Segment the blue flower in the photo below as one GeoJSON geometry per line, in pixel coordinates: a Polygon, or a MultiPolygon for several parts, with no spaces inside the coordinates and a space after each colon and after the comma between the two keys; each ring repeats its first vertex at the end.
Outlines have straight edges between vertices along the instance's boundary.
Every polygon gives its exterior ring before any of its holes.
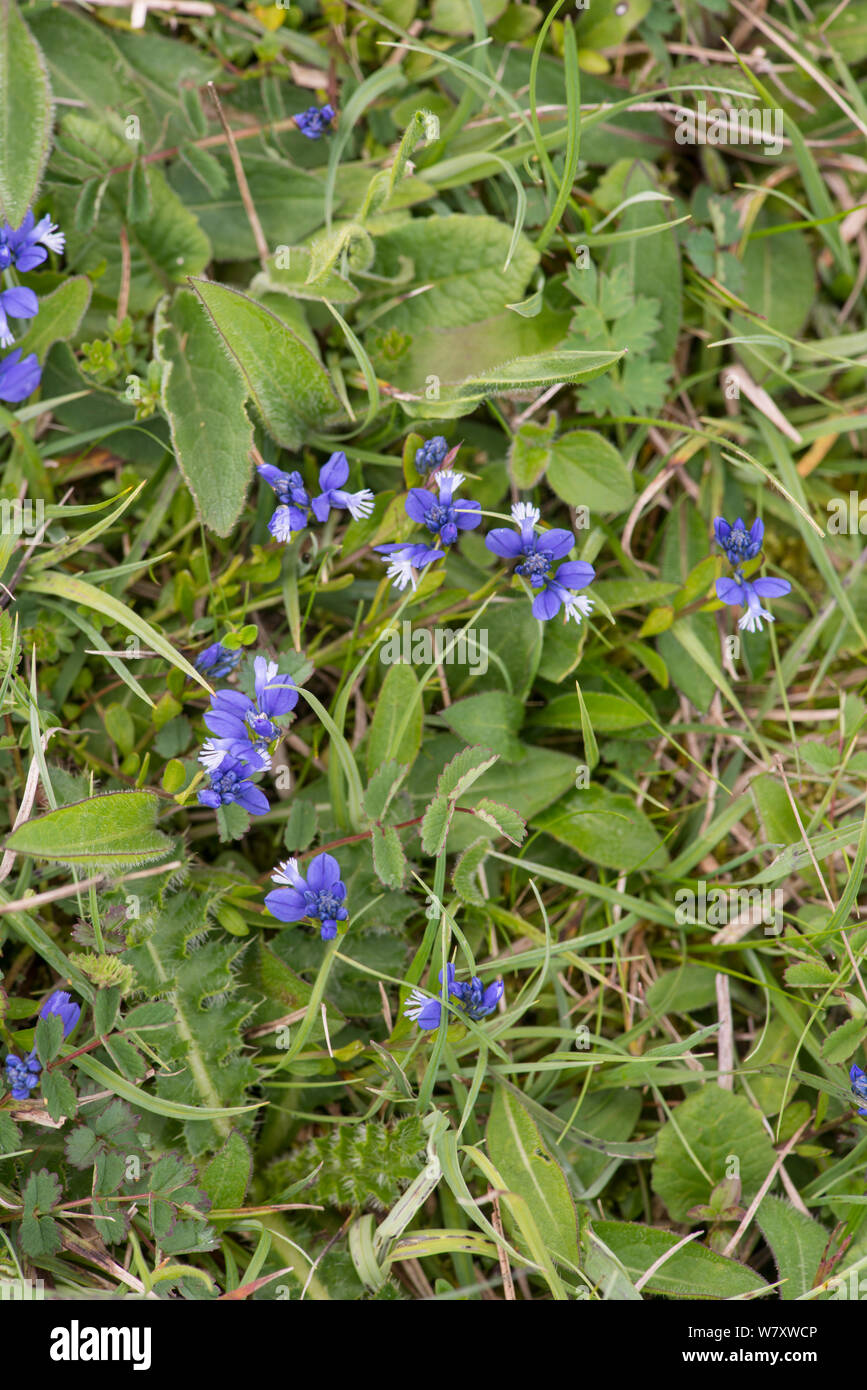
{"type": "Polygon", "coordinates": [[[199,804],[215,809],[222,805],[233,803],[240,805],[252,815],[263,815],[269,810],[269,803],[264,793],[247,778],[248,766],[230,754],[225,752],[218,764],[209,771],[210,787],[197,792],[199,804]]]}
{"type": "Polygon", "coordinates": [[[209,772],[218,767],[227,755],[246,765],[249,774],[269,770],[271,766],[271,756],[267,742],[263,739],[258,739],[251,742],[249,738],[228,738],[206,739],[199,753],[198,760],[209,772]]]}
{"type": "Polygon", "coordinates": [[[7,222],[0,225],[0,270],[6,270],[11,264],[24,273],[45,262],[49,249],[59,254],[64,250],[65,238],[48,216],[44,216],[37,224],[31,209],[17,229],[12,229],[7,222]]]}
{"type": "Polygon", "coordinates": [[[9,347],[14,343],[14,337],[9,327],[8,316],[19,319],[27,319],[35,317],[38,312],[38,299],[31,289],[15,286],[0,292],[0,346],[9,347]]]}
{"type": "Polygon", "coordinates": [[[0,400],[12,403],[19,403],[31,395],[39,386],[41,379],[41,370],[36,355],[32,353],[22,359],[22,351],[19,347],[0,362],[0,400]]]}
{"type": "Polygon", "coordinates": [[[496,980],[486,988],[478,977],[473,977],[469,982],[453,984],[450,988],[452,994],[459,999],[464,1010],[471,1019],[478,1021],[493,1011],[502,996],[504,988],[502,980],[496,980]]]}
{"type": "Polygon", "coordinates": [[[326,104],[319,108],[313,104],[305,111],[295,116],[295,122],[300,132],[309,139],[318,139],[330,128],[336,113],[330,104],[326,104]]]}
{"type": "Polygon", "coordinates": [[[272,875],[272,881],[283,886],[267,894],[265,904],[272,915],[284,922],[296,922],[306,918],[321,922],[320,937],[325,941],[333,939],[337,933],[337,922],[348,920],[348,911],[344,905],[347,889],[341,878],[341,871],[337,860],[328,853],[320,853],[310,860],[306,879],[298,870],[297,860],[293,858],[280,864],[272,875]]]}
{"type": "Polygon", "coordinates": [[[454,495],[465,480],[464,475],[447,469],[438,473],[433,477],[438,491],[438,499],[427,489],[411,488],[405,503],[405,509],[411,519],[426,526],[431,533],[439,536],[440,545],[450,546],[456,542],[459,530],[474,529],[481,523],[481,503],[471,499],[462,499],[458,502],[454,502],[454,495]]]}
{"type": "Polygon", "coordinates": [[[209,674],[216,679],[224,678],[232,672],[240,661],[243,653],[241,648],[229,649],[218,641],[203,649],[196,658],[194,664],[196,669],[203,674],[209,674]]]}
{"type": "MultiPolygon", "coordinates": [[[[867,1103],[867,1074],[859,1067],[855,1063],[850,1068],[850,1078],[852,1090],[858,1099],[867,1103]]],[[[859,1108],[858,1113],[861,1116],[867,1116],[867,1108],[859,1108]]]]}
{"type": "Polygon", "coordinates": [[[444,436],[434,436],[416,450],[415,459],[415,465],[418,473],[424,473],[441,464],[448,453],[448,444],[444,436]]]}
{"type": "Polygon", "coordinates": [[[268,529],[274,539],[285,542],[292,539],[292,534],[301,530],[307,525],[310,502],[310,498],[301,475],[297,470],[286,473],[267,463],[257,466],[258,473],[275,492],[279,504],[268,523],[268,529]]]}
{"type": "Polygon", "coordinates": [[[552,529],[538,535],[535,529],[540,517],[540,510],[527,503],[517,503],[511,509],[512,517],[518,527],[517,532],[506,528],[494,528],[485,538],[486,549],[505,559],[523,558],[522,563],[516,567],[516,572],[526,577],[534,588],[540,587],[550,575],[555,561],[566,556],[576,542],[572,532],[564,529],[552,529]]]}
{"type": "Polygon", "coordinates": [[[763,521],[757,519],[748,532],[742,519],[738,518],[733,527],[722,517],[717,517],[714,522],[715,539],[726,555],[731,564],[737,566],[758,555],[761,551],[764,531],[763,521]]]}
{"type": "Polygon", "coordinates": [[[219,691],[212,699],[211,705],[204,715],[204,721],[209,730],[223,740],[268,742],[277,737],[280,728],[272,721],[290,712],[298,702],[298,693],[291,675],[279,673],[277,664],[259,656],[254,660],[255,682],[255,701],[237,689],[219,691]]]}
{"type": "Polygon", "coordinates": [[[30,1091],[38,1085],[41,1066],[34,1053],[24,1060],[11,1053],[5,1059],[6,1078],[7,1084],[11,1089],[12,1098],[19,1101],[29,1099],[30,1091]]]}
{"type": "Polygon", "coordinates": [[[393,579],[396,586],[401,592],[410,582],[414,591],[417,587],[418,571],[444,556],[446,552],[428,546],[423,543],[390,543],[373,547],[375,551],[381,553],[386,557],[387,569],[387,577],[393,579]]]}
{"type": "MultiPolygon", "coordinates": [[[[456,1008],[474,1021],[479,1021],[493,1011],[502,996],[504,987],[502,980],[497,980],[486,988],[477,976],[466,982],[456,982],[454,965],[450,961],[446,970],[447,991],[456,1008]]],[[[404,1016],[416,1022],[421,1030],[430,1030],[438,1028],[442,1019],[442,999],[431,998],[415,987],[407,999],[403,1010],[404,1016]]],[[[443,972],[439,971],[438,979],[443,983],[443,972]]]]}
{"type": "Polygon", "coordinates": [[[40,1010],[40,1017],[45,1018],[51,1015],[58,1015],[63,1021],[63,1038],[67,1038],[75,1028],[81,1016],[81,1007],[72,1000],[70,994],[65,991],[56,990],[45,1000],[40,1010]]]}
{"type": "Polygon", "coordinates": [[[762,619],[773,622],[773,615],[762,606],[760,600],[764,598],[782,596],[791,591],[791,584],[786,580],[775,578],[758,578],[752,581],[747,581],[740,570],[736,570],[733,577],[717,579],[715,588],[718,597],[723,603],[735,606],[744,606],[746,610],[738,622],[738,627],[751,633],[762,629],[762,619]]]}
{"type": "Polygon", "coordinates": [[[320,494],[312,499],[312,509],[318,521],[323,523],[327,518],[331,508],[347,509],[355,520],[369,516],[373,508],[374,494],[367,488],[354,493],[348,493],[342,489],[349,476],[349,465],[344,451],[334,452],[320,470],[319,476],[320,494]]]}
{"type": "MultiPolygon", "coordinates": [[[[555,573],[544,580],[542,591],[534,598],[531,611],[536,618],[547,622],[563,608],[566,621],[573,619],[578,623],[592,612],[594,601],[587,597],[575,597],[577,592],[591,583],[595,575],[594,567],[584,561],[562,563],[555,573]]],[[[533,586],[538,587],[531,578],[533,586]]]]}

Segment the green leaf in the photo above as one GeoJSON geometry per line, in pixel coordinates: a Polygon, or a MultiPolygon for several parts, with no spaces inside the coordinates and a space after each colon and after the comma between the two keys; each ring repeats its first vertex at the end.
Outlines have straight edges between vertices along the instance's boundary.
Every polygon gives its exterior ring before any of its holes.
{"type": "Polygon", "coordinates": [[[63,1021],[60,1015],[53,1013],[39,1017],[36,1028],[36,1036],[35,1040],[37,1054],[43,1067],[47,1067],[58,1054],[63,1041],[63,1021]]]}
{"type": "MultiPolygon", "coordinates": [[[[750,1269],[693,1241],[665,1260],[642,1288],[643,1293],[674,1298],[719,1300],[739,1298],[767,1287],[764,1281],[750,1269]]],[[[679,1234],[646,1226],[636,1222],[600,1221],[593,1224],[594,1232],[621,1262],[630,1278],[635,1282],[682,1239],[679,1234]]]]}
{"type": "Polygon", "coordinates": [[[521,426],[513,438],[509,458],[510,472],[517,489],[524,490],[534,487],[544,474],[549,462],[551,444],[558,424],[554,414],[545,425],[530,421],[521,426]]]}
{"type": "Polygon", "coordinates": [[[562,436],[552,445],[546,479],[564,502],[572,506],[586,506],[592,511],[614,513],[626,510],[631,504],[634,490],[632,476],[617,450],[608,440],[594,431],[576,430],[562,436]]]}
{"type": "Polygon", "coordinates": [[[803,961],[788,966],[783,973],[786,984],[792,987],[809,988],[815,989],[828,987],[836,983],[837,975],[827,965],[818,961],[803,961]]]}
{"type": "Polygon", "coordinates": [[[438,856],[444,847],[454,812],[454,801],[444,796],[437,796],[425,811],[420,829],[423,850],[426,855],[438,856]]]}
{"type": "Polygon", "coordinates": [[[190,283],[201,299],[228,351],[236,361],[265,426],[276,443],[293,450],[300,448],[310,428],[317,428],[338,415],[339,407],[327,373],[305,343],[277,316],[246,296],[225,286],[193,278],[190,283]]]}
{"type": "Polygon", "coordinates": [[[42,1096],[51,1118],[56,1121],[62,1118],[74,1118],[77,1104],[75,1092],[68,1078],[61,1071],[43,1071],[41,1079],[41,1088],[42,1096]]]}
{"type": "Polygon", "coordinates": [[[779,1277],[782,1281],[780,1295],[784,1301],[796,1299],[814,1287],[817,1281],[818,1271],[828,1244],[828,1232],[816,1221],[798,1210],[789,1202],[768,1194],[757,1208],[756,1221],[773,1253],[779,1277]]]}
{"type": "Polygon", "coordinates": [[[191,290],[180,290],[170,305],[159,306],[155,330],[156,359],[163,364],[162,401],[169,423],[177,460],[204,524],[221,536],[229,536],[244,506],[251,469],[250,452],[254,434],[243,407],[248,391],[234,361],[227,355],[223,343],[191,290]]]}
{"type": "Polygon", "coordinates": [[[54,342],[71,339],[77,332],[91,299],[91,283],[85,276],[73,276],[39,299],[39,312],[28,331],[16,341],[16,347],[20,347],[23,355],[33,352],[42,362],[54,342]]]}
{"type": "Polygon", "coordinates": [[[247,1142],[238,1131],[232,1130],[221,1149],[200,1171],[197,1181],[210,1198],[213,1209],[232,1209],[243,1205],[252,1170],[252,1156],[247,1142]]]}
{"type": "Polygon", "coordinates": [[[673,1012],[690,1013],[713,1004],[716,996],[714,972],[702,966],[686,964],[676,969],[663,972],[646,991],[647,1005],[656,1015],[666,1015],[673,1012]]]}
{"type": "Polygon", "coordinates": [[[389,667],[379,694],[368,738],[366,754],[368,778],[384,763],[393,760],[410,765],[414,762],[421,744],[423,715],[420,685],[409,664],[397,663],[389,667]],[[409,721],[400,733],[408,708],[412,712],[409,721]]]}
{"type": "Polygon", "coordinates": [[[374,868],[378,878],[388,888],[397,889],[401,887],[406,875],[406,858],[397,832],[393,826],[382,827],[374,825],[371,840],[374,868]]]}
{"type": "Polygon", "coordinates": [[[94,1032],[98,1037],[102,1037],[110,1033],[114,1025],[120,1000],[120,991],[118,987],[98,989],[93,1005],[94,1017],[94,1032]]]}
{"type": "Polygon", "coordinates": [[[860,1045],[867,1029],[863,1018],[850,1018],[833,1031],[825,1040],[821,1048],[821,1057],[831,1065],[836,1065],[848,1060],[860,1045]]]}
{"type": "Polygon", "coordinates": [[[640,868],[660,868],[668,862],[668,855],[651,821],[627,796],[615,794],[600,786],[592,785],[574,790],[559,802],[531,818],[532,827],[544,831],[560,842],[576,850],[588,861],[626,872],[640,868]]]}
{"type": "Polygon", "coordinates": [[[36,198],[50,145],[52,126],[52,97],[45,63],[40,49],[22,18],[15,0],[0,0],[0,215],[14,228],[18,227],[36,198]]]}
{"type": "Polygon", "coordinates": [[[577,1231],[577,1215],[565,1176],[546,1145],[535,1122],[513,1093],[497,1085],[487,1128],[487,1149],[492,1161],[511,1189],[525,1199],[545,1244],[555,1259],[578,1266],[580,1262],[577,1231]]]}
{"type": "Polygon", "coordinates": [[[732,1158],[737,1159],[743,1194],[747,1201],[755,1195],[773,1165],[776,1155],[759,1113],[745,1097],[708,1083],[688,1096],[659,1131],[651,1179],[653,1189],[665,1203],[673,1220],[687,1222],[690,1208],[708,1202],[712,1188],[731,1174],[732,1158]]]}
{"type": "Polygon", "coordinates": [[[526,822],[511,808],[486,798],[481,798],[472,809],[475,816],[495,829],[498,835],[504,836],[516,845],[520,845],[526,835],[526,822]]]}
{"type": "Polygon", "coordinates": [[[378,331],[393,329],[408,334],[437,333],[479,322],[504,309],[505,304],[519,300],[539,258],[529,241],[521,235],[507,270],[503,268],[510,248],[511,232],[505,224],[494,217],[454,214],[432,218],[415,218],[380,235],[376,241],[375,272],[392,279],[400,272],[402,259],[413,264],[416,284],[430,286],[423,294],[404,298],[376,320],[378,331]]]}
{"type": "Polygon", "coordinates": [[[471,786],[490,768],[498,761],[499,754],[492,754],[490,748],[475,746],[463,750],[450,760],[442,770],[437,783],[437,795],[454,801],[465,795],[471,786]]]}
{"type": "Polygon", "coordinates": [[[379,821],[384,817],[392,799],[400,787],[409,770],[408,765],[398,763],[393,759],[380,766],[370,779],[364,794],[364,810],[370,820],[379,821]]]}
{"type": "Polygon", "coordinates": [[[17,853],[70,865],[102,866],[118,868],[159,859],[171,849],[171,841],[153,826],[159,803],[155,794],[142,791],[106,793],[50,812],[25,822],[7,837],[4,847],[17,853]]]}
{"type": "Polygon", "coordinates": [[[524,755],[523,746],[516,736],[524,717],[524,706],[522,701],[503,691],[492,691],[455,702],[441,712],[442,720],[468,744],[478,744],[483,741],[491,750],[508,761],[520,760],[524,755]]]}
{"type": "Polygon", "coordinates": [[[490,849],[490,842],[486,839],[478,839],[469,846],[459,858],[455,866],[452,879],[455,891],[464,901],[477,906],[485,906],[486,900],[479,888],[477,874],[490,849]]]}

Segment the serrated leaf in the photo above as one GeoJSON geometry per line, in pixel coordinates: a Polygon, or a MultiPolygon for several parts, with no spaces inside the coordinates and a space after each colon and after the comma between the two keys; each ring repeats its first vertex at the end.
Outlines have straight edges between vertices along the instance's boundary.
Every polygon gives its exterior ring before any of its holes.
{"type": "Polygon", "coordinates": [[[833,971],[823,963],[818,961],[802,961],[789,966],[784,970],[784,977],[786,984],[793,987],[812,988],[825,988],[835,983],[837,977],[833,971]]]}
{"type": "Polygon", "coordinates": [[[163,366],[162,401],[169,423],[178,463],[204,524],[221,536],[229,535],[244,506],[251,470],[250,451],[254,434],[243,407],[249,391],[235,361],[228,355],[208,313],[190,290],[180,290],[170,305],[162,305],[157,315],[155,334],[156,358],[163,366]]]}
{"type": "Polygon", "coordinates": [[[271,437],[283,447],[296,450],[305,442],[306,433],[311,427],[318,428],[339,414],[339,406],[327,373],[310,349],[282,320],[261,305],[239,292],[217,283],[194,278],[189,282],[201,299],[228,351],[239,367],[247,388],[271,437]]]}
{"type": "Polygon", "coordinates": [[[25,822],[7,837],[4,847],[16,853],[70,865],[122,867],[159,859],[171,849],[171,841],[154,826],[159,799],[152,793],[142,791],[105,793],[75,804],[59,808],[25,822]]]}
{"type": "Polygon", "coordinates": [[[455,891],[464,901],[477,906],[484,906],[486,901],[477,884],[477,872],[490,850],[490,842],[485,839],[479,839],[471,844],[460,856],[455,866],[452,880],[455,891]]]}
{"type": "Polygon", "coordinates": [[[448,762],[440,774],[437,784],[437,797],[448,797],[453,802],[465,794],[477,779],[481,776],[498,761],[499,755],[482,746],[473,746],[463,750],[448,762]]]}
{"type": "Polygon", "coordinates": [[[425,811],[420,829],[424,854],[438,856],[444,847],[454,812],[454,800],[443,796],[437,796],[430,804],[425,811]]]}
{"type": "Polygon", "coordinates": [[[393,826],[373,826],[371,840],[374,869],[381,882],[387,887],[394,889],[402,887],[406,874],[406,858],[397,832],[393,826]]]}
{"type": "Polygon", "coordinates": [[[483,797],[472,809],[474,815],[496,830],[500,834],[516,845],[520,845],[526,834],[526,822],[510,807],[492,801],[483,797]]]}
{"type": "Polygon", "coordinates": [[[830,1064],[836,1065],[848,1060],[860,1045],[867,1030],[864,1019],[850,1018],[833,1031],[824,1041],[821,1048],[821,1057],[830,1064]]]}
{"type": "Polygon", "coordinates": [[[46,66],[40,49],[22,18],[15,0],[0,0],[0,215],[14,228],[18,227],[36,198],[50,144],[52,125],[52,100],[46,66]]]}
{"type": "Polygon", "coordinates": [[[45,1070],[41,1077],[41,1091],[44,1102],[52,1119],[56,1121],[62,1118],[73,1118],[76,1113],[76,1094],[67,1076],[57,1070],[45,1070]]]}
{"type": "Polygon", "coordinates": [[[202,1189],[209,1197],[214,1209],[236,1208],[243,1205],[252,1170],[252,1157],[249,1146],[241,1134],[233,1129],[223,1146],[197,1176],[202,1189]]]}
{"type": "Polygon", "coordinates": [[[36,1029],[35,1044],[38,1057],[44,1068],[58,1055],[63,1039],[63,1021],[59,1014],[51,1013],[39,1018],[36,1029]]]}
{"type": "Polygon", "coordinates": [[[366,815],[373,821],[378,821],[383,818],[394,796],[399,789],[409,770],[409,766],[390,759],[373,774],[364,793],[364,807],[366,815]]]}

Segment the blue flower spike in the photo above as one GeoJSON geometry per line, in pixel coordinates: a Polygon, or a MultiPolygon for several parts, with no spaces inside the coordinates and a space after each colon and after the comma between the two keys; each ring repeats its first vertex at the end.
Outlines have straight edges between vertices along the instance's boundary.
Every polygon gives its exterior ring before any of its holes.
{"type": "MultiPolygon", "coordinates": [[[[504,989],[503,980],[496,980],[486,987],[477,976],[466,982],[457,982],[455,978],[455,965],[449,962],[446,972],[447,993],[454,1007],[472,1020],[478,1022],[494,1010],[503,994],[504,989]]],[[[423,1031],[433,1030],[439,1027],[442,1020],[442,999],[430,997],[417,988],[413,988],[404,1006],[404,1016],[416,1022],[423,1031]]],[[[439,971],[439,981],[443,983],[443,972],[439,971]]]]}
{"type": "MultiPolygon", "coordinates": [[[[867,1107],[867,1074],[856,1064],[852,1064],[850,1071],[850,1079],[852,1091],[859,1100],[865,1102],[865,1107],[867,1107]]],[[[858,1116],[867,1117],[867,1108],[858,1108],[858,1116]]]]}
{"type": "Polygon", "coordinates": [[[224,646],[218,641],[201,650],[194,662],[195,667],[200,673],[209,675],[216,679],[225,678],[234,670],[241,660],[243,653],[242,648],[231,649],[224,646]]]}
{"type": "Polygon", "coordinates": [[[434,436],[417,449],[415,455],[415,466],[418,473],[422,474],[427,473],[441,465],[445,459],[449,449],[447,441],[444,436],[434,436]]]}
{"type": "Polygon", "coordinates": [[[307,868],[306,878],[299,872],[297,860],[293,858],[280,864],[272,875],[272,881],[281,886],[266,895],[265,904],[273,916],[284,922],[296,922],[306,919],[320,922],[320,937],[324,941],[333,940],[337,934],[337,923],[348,919],[348,911],[344,904],[347,890],[341,879],[341,871],[337,860],[328,853],[320,853],[312,858],[307,868]]]}
{"type": "Polygon", "coordinates": [[[11,1090],[12,1099],[19,1101],[30,1099],[30,1092],[39,1084],[41,1065],[33,1053],[27,1058],[23,1060],[11,1053],[5,1058],[6,1082],[11,1090]]]}
{"type": "Polygon", "coordinates": [[[736,607],[743,607],[745,611],[738,622],[738,627],[751,633],[763,630],[762,621],[774,622],[774,617],[761,603],[762,598],[780,597],[790,592],[792,584],[783,578],[763,577],[746,580],[741,565],[761,554],[764,532],[763,522],[758,518],[748,531],[742,519],[738,517],[733,527],[722,516],[714,519],[714,537],[729,561],[735,568],[732,576],[718,579],[715,585],[717,596],[721,602],[736,607]]]}
{"type": "Polygon", "coordinates": [[[269,803],[264,793],[250,781],[247,775],[253,768],[228,752],[222,752],[219,761],[208,769],[210,786],[199,791],[197,797],[199,804],[217,810],[221,805],[238,804],[252,815],[264,815],[269,809],[269,803]]]}
{"type": "Polygon", "coordinates": [[[279,672],[276,664],[259,655],[254,661],[255,683],[255,701],[240,691],[230,689],[217,692],[204,716],[204,721],[209,730],[220,739],[237,740],[239,749],[252,740],[254,744],[272,741],[281,731],[273,720],[293,710],[298,700],[298,692],[291,675],[279,672]]]}
{"type": "Polygon", "coordinates": [[[456,499],[455,494],[465,481],[465,476],[450,469],[435,473],[433,480],[438,492],[437,498],[425,488],[411,488],[405,503],[405,510],[412,520],[427,527],[430,532],[439,538],[439,545],[452,546],[457,541],[459,531],[477,528],[481,521],[481,503],[472,499],[456,499]]]}
{"type": "Polygon", "coordinates": [[[314,140],[321,138],[332,126],[336,113],[333,107],[327,103],[320,108],[314,104],[294,117],[298,129],[306,138],[314,140]]]}
{"type": "Polygon", "coordinates": [[[722,516],[714,519],[714,532],[716,541],[732,565],[739,566],[746,561],[756,557],[761,551],[764,532],[764,525],[760,518],[756,520],[748,531],[742,519],[738,518],[732,527],[722,516]]]}
{"type": "MultiPolygon", "coordinates": [[[[6,1082],[15,1101],[29,1100],[31,1091],[38,1085],[42,1068],[34,1048],[24,1060],[11,1052],[5,1059],[6,1082]]],[[[68,1038],[78,1024],[81,1014],[81,1008],[66,991],[54,990],[44,1002],[39,1011],[41,1019],[53,1015],[60,1017],[62,1021],[64,1039],[68,1038]]]]}

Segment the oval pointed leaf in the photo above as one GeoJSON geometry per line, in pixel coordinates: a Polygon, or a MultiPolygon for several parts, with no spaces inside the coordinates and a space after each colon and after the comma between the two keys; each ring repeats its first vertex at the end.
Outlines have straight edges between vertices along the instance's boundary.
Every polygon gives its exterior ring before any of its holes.
{"type": "Polygon", "coordinates": [[[171,847],[170,839],[154,827],[159,799],[152,793],[141,791],[106,793],[72,805],[62,807],[25,822],[7,837],[4,848],[22,854],[71,865],[123,867],[161,858],[171,847]]]}
{"type": "Polygon", "coordinates": [[[277,316],[245,295],[217,283],[191,278],[191,284],[203,303],[227,349],[238,365],[268,432],[279,445],[294,450],[300,448],[309,427],[319,427],[339,413],[339,405],[332,389],[328,374],[306,344],[277,316]]]}
{"type": "Polygon", "coordinates": [[[254,433],[244,410],[247,388],[235,362],[227,355],[211,319],[190,290],[180,290],[169,308],[158,313],[155,337],[158,359],[163,365],[162,398],[178,463],[204,524],[221,536],[229,535],[244,506],[250,474],[250,451],[254,433]]]}

